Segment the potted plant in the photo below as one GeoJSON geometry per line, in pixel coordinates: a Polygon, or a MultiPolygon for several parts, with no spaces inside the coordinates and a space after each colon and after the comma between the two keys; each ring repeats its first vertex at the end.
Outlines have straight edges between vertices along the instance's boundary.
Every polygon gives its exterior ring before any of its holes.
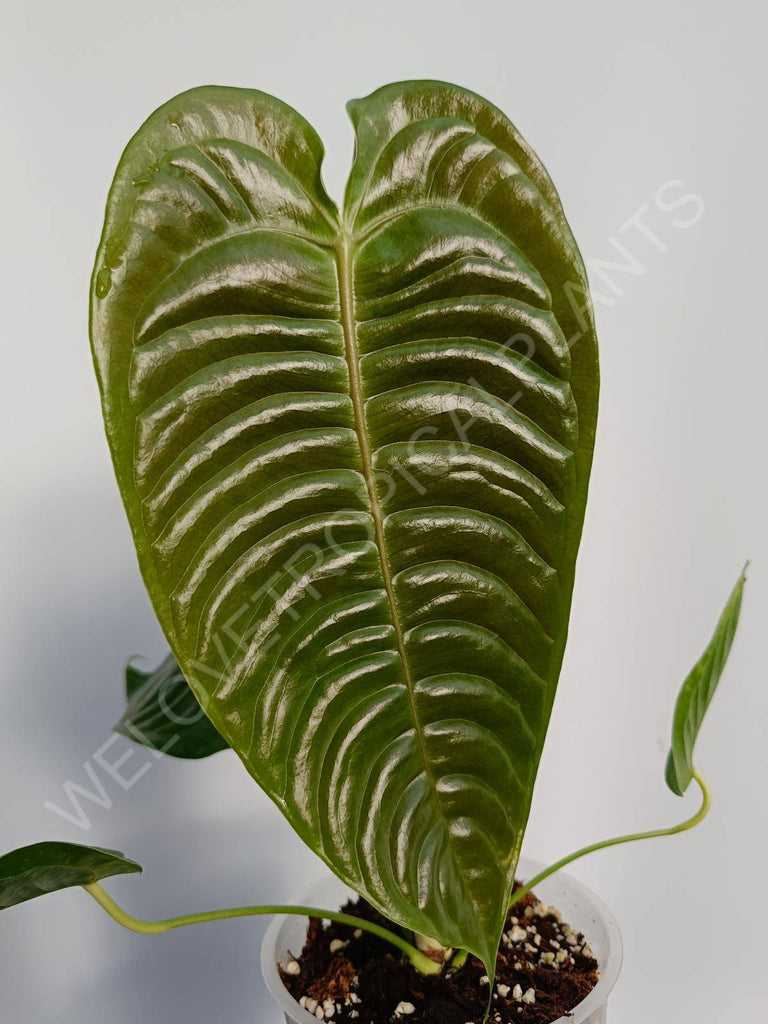
{"type": "Polygon", "coordinates": [[[675,712],[666,782],[681,797],[695,780],[703,802],[694,816],[671,828],[599,842],[542,869],[518,860],[562,659],[592,456],[598,393],[597,347],[585,269],[553,185],[534,152],[500,110],[464,88],[417,80],[391,85],[349,105],[357,146],[341,213],[321,184],[322,142],[292,108],[258,91],[210,87],[185,92],[156,111],[129,143],[116,172],[92,283],[91,337],[110,450],[146,585],[172,652],[155,673],[127,669],[127,710],[118,728],[142,743],[187,758],[230,747],[334,875],[329,907],[244,907],[144,923],[119,908],[99,884],[107,876],[141,869],[119,853],[64,843],[41,843],[0,857],[0,908],[70,885],[82,885],[121,925],[150,935],[220,917],[283,913],[265,943],[265,973],[289,1020],[461,1022],[492,1016],[497,1022],[599,1021],[622,956],[615,922],[594,896],[558,872],[572,860],[605,846],[688,830],[706,815],[710,796],[692,761],[695,739],[725,663],[739,617],[743,572],[704,652],[682,687],[675,712]]]}

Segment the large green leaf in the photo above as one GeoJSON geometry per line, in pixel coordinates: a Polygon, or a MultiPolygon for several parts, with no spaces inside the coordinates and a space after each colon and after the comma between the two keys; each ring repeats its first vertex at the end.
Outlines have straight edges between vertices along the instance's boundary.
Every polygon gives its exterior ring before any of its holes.
{"type": "Polygon", "coordinates": [[[104,878],[121,874],[141,872],[142,867],[115,851],[63,842],[41,842],[18,849],[0,857],[0,910],[55,891],[70,887],[91,884],[104,878]]]}
{"type": "Polygon", "coordinates": [[[169,653],[156,669],[146,673],[129,664],[126,669],[126,709],[114,729],[136,742],[155,750],[185,759],[195,759],[208,756],[229,746],[203,711],[173,655],[169,653]]]}
{"type": "Polygon", "coordinates": [[[128,146],[115,177],[93,278],[92,340],[109,441],[147,587],[175,655],[215,726],[311,847],[390,919],[493,960],[505,913],[563,653],[592,452],[598,383],[596,347],[583,265],[554,188],[538,159],[503,114],[473,93],[444,83],[406,81],[349,104],[358,144],[341,217],[319,178],[323,149],[313,129],[291,108],[257,91],[209,87],[182,94],[152,115],[128,146]]]}
{"type": "Polygon", "coordinates": [[[675,794],[682,796],[692,781],[694,769],[693,754],[696,741],[705,716],[715,692],[727,660],[738,624],[746,575],[742,572],[719,619],[709,644],[685,680],[678,696],[673,717],[672,742],[666,766],[666,782],[675,794]]]}

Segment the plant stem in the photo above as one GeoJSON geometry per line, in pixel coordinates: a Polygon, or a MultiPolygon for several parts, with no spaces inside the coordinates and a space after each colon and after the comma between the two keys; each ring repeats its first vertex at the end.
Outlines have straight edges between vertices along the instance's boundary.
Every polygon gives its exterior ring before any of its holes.
{"type": "Polygon", "coordinates": [[[312,907],[281,905],[249,906],[205,912],[155,921],[146,921],[133,917],[121,908],[97,882],[82,886],[117,923],[134,932],[147,935],[160,934],[176,928],[217,920],[254,916],[285,914],[321,918],[364,930],[382,939],[398,949],[407,957],[416,970],[425,975],[440,973],[440,966],[401,937],[376,924],[354,916],[312,907]]]}
{"type": "Polygon", "coordinates": [[[694,769],[693,778],[699,786],[702,794],[702,803],[696,814],[677,825],[667,828],[647,832],[624,835],[595,843],[580,849],[564,857],[541,872],[514,893],[511,898],[510,907],[514,905],[545,879],[574,861],[588,854],[610,847],[626,843],[681,833],[698,825],[708,814],[711,804],[711,797],[707,784],[694,769]]]}
{"type": "Polygon", "coordinates": [[[469,954],[468,950],[464,949],[458,949],[451,961],[450,968],[454,971],[461,969],[467,961],[469,954]]]}

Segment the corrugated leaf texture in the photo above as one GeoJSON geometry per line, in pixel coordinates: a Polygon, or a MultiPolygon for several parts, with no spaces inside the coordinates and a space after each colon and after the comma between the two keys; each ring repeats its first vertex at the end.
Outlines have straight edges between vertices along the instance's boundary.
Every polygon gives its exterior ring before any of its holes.
{"type": "Polygon", "coordinates": [[[214,725],[301,835],[340,876],[391,918],[447,944],[465,946],[491,963],[501,931],[563,653],[591,457],[597,402],[597,355],[589,308],[575,312],[568,296],[587,292],[583,266],[554,189],[540,162],[507,118],[479,96],[443,83],[406,81],[349,104],[357,148],[341,214],[321,183],[322,143],[293,109],[260,92],[210,87],[184,93],[154,113],[127,147],[113,184],[93,284],[92,339],[110,446],[147,586],[176,658],[214,725]]]}

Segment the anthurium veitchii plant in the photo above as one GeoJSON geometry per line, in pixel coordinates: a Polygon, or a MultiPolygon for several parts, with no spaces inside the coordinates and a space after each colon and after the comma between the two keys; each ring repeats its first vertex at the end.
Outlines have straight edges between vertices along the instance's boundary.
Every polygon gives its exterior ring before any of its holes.
{"type": "MultiPolygon", "coordinates": [[[[598,395],[597,343],[584,265],[550,178],[532,149],[502,112],[470,91],[438,81],[393,84],[348,105],[357,143],[344,201],[338,209],[321,182],[322,143],[310,125],[285,103],[256,90],[204,87],[182,94],[157,110],[129,142],[113,182],[91,287],[91,338],[109,443],[143,578],[172,651],[155,673],[129,668],[123,734],[176,756],[199,757],[230,747],[304,840],[340,878],[394,924],[389,938],[421,971],[443,970],[420,941],[477,955],[492,977],[564,651],[595,436],[598,395]]],[[[252,907],[145,923],[119,910],[98,883],[106,875],[139,869],[120,854],[47,842],[0,858],[0,907],[69,885],[84,885],[113,916],[136,931],[163,931],[201,919],[290,908],[252,907]]],[[[685,682],[677,706],[666,781],[679,796],[696,779],[704,798],[701,812],[677,827],[601,842],[563,859],[541,876],[594,848],[689,828],[707,812],[708,792],[692,763],[693,744],[726,660],[738,619],[742,574],[706,651],[685,682]]]]}

